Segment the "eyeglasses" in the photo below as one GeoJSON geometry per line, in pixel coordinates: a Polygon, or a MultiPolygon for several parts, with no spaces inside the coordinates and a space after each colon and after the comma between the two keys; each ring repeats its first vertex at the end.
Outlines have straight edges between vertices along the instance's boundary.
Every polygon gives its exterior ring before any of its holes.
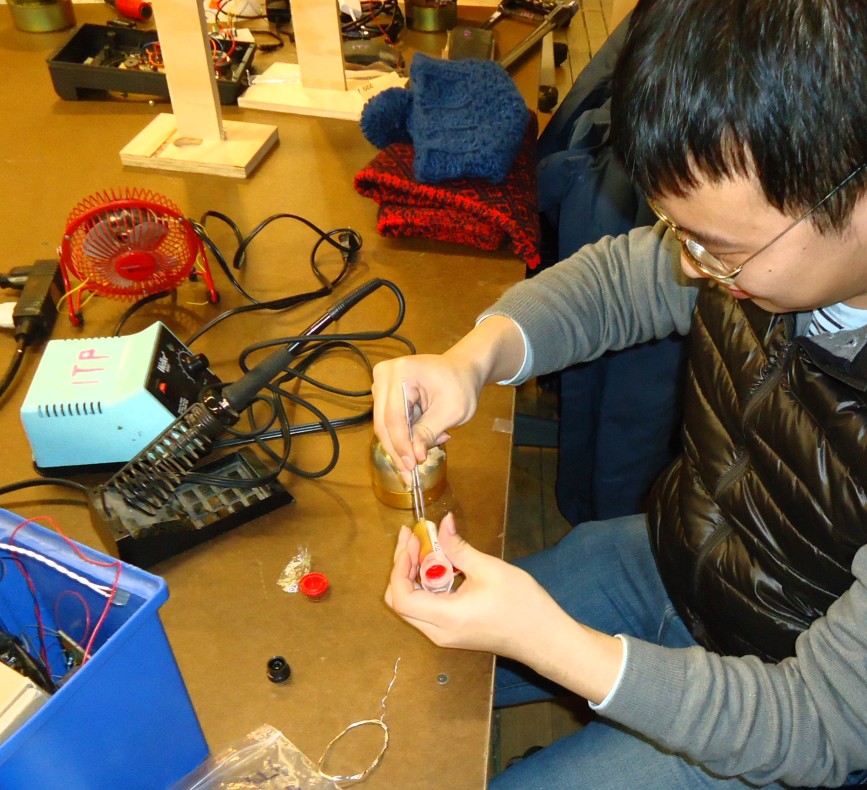
{"type": "Polygon", "coordinates": [[[690,263],[703,273],[727,285],[731,285],[745,265],[767,249],[808,217],[841,189],[862,170],[867,166],[867,162],[858,167],[816,204],[798,217],[781,232],[755,252],[750,255],[736,267],[732,268],[708,251],[700,243],[684,234],[683,230],[670,219],[651,198],[646,197],[648,204],[657,217],[666,224],[680,243],[690,263]]]}

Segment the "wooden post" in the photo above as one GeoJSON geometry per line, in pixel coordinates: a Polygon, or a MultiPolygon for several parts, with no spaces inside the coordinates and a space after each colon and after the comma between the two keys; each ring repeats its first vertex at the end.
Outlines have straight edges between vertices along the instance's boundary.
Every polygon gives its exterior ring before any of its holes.
{"type": "Polygon", "coordinates": [[[196,0],[152,0],[173,113],[159,115],[119,153],[125,165],[244,178],[248,176],[278,139],[276,126],[224,121],[222,117],[211,46],[202,4],[196,0]]]}
{"type": "Polygon", "coordinates": [[[358,76],[347,80],[345,69],[339,20],[339,9],[335,0],[292,0],[291,6],[298,64],[274,63],[259,77],[254,78],[252,84],[238,100],[239,107],[345,119],[358,121],[367,99],[388,87],[403,87],[407,80],[395,73],[358,76]]]}
{"type": "Polygon", "coordinates": [[[346,90],[346,83],[339,16],[339,9],[335,0],[291,0],[292,18],[296,49],[302,84],[305,88],[313,89],[346,90]]]}
{"type": "Polygon", "coordinates": [[[185,0],[157,0],[160,48],[165,70],[172,107],[179,136],[192,140],[220,141],[224,139],[223,122],[210,42],[202,3],[185,0]]]}

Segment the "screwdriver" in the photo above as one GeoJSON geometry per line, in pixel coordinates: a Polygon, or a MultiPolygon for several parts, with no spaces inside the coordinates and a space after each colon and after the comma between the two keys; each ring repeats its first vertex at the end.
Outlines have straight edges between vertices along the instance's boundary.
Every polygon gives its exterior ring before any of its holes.
{"type": "MultiPolygon", "coordinates": [[[[418,464],[412,468],[411,485],[415,523],[412,530],[420,541],[419,562],[419,582],[422,588],[431,592],[449,592],[453,586],[455,574],[452,563],[446,558],[438,542],[436,525],[426,517],[424,497],[418,464]]],[[[410,440],[413,441],[412,412],[409,403],[406,382],[403,382],[403,394],[405,414],[410,440]]]]}

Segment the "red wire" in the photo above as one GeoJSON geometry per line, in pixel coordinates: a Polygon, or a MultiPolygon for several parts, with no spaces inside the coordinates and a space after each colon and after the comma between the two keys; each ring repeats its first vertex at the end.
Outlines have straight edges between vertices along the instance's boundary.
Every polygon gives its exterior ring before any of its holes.
{"type": "Polygon", "coordinates": [[[86,639],[91,627],[91,617],[89,605],[83,595],[79,591],[66,589],[62,591],[55,599],[54,608],[54,615],[55,625],[58,630],[66,630],[60,628],[60,618],[58,612],[58,605],[63,596],[68,595],[76,597],[80,602],[83,608],[85,617],[85,625],[82,633],[78,640],[80,644],[86,639]]]}
{"type": "MultiPolygon", "coordinates": [[[[115,567],[115,577],[105,606],[94,627],[84,651],[83,664],[89,660],[92,647],[101,628],[109,612],[116,595],[119,584],[122,567],[120,560],[115,560],[107,562],[95,559],[84,554],[75,542],[66,535],[54,519],[49,516],[39,516],[20,522],[10,535],[9,541],[11,544],[20,529],[29,524],[44,521],[60,535],[78,557],[89,563],[101,567],[115,567]]],[[[36,613],[42,647],[42,658],[48,668],[47,654],[44,644],[44,629],[40,612],[36,604],[36,613]]],[[[32,581],[20,562],[16,559],[28,582],[35,599],[35,590],[32,585],[32,581]]]]}
{"type": "Polygon", "coordinates": [[[115,563],[116,568],[114,581],[108,598],[105,606],[92,632],[84,651],[84,655],[82,660],[82,664],[86,663],[89,659],[91,654],[91,650],[97,635],[101,628],[109,612],[116,595],[120,578],[121,570],[121,565],[119,561],[115,563]]]}
{"type": "Polygon", "coordinates": [[[51,676],[51,670],[45,642],[45,629],[38,601],[36,590],[32,580],[21,560],[17,557],[12,557],[24,578],[32,597],[33,601],[40,645],[40,657],[44,665],[49,676],[51,676]]]}

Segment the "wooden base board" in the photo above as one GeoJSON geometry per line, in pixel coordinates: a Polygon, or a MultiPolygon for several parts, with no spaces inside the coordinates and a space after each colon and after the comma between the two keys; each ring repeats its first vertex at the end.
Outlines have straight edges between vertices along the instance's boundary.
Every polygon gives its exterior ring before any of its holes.
{"type": "Polygon", "coordinates": [[[200,173],[239,178],[245,178],[249,176],[267,152],[278,140],[277,126],[231,121],[223,121],[223,129],[226,139],[215,141],[189,141],[179,136],[174,116],[168,113],[161,113],[119,153],[123,164],[138,167],[200,173]]]}
{"type": "Polygon", "coordinates": [[[320,88],[306,88],[302,85],[300,70],[298,64],[274,63],[263,74],[253,79],[253,84],[238,98],[238,106],[247,108],[359,121],[366,100],[389,87],[404,87],[407,79],[392,73],[369,79],[358,79],[348,75],[346,91],[320,88]]]}

